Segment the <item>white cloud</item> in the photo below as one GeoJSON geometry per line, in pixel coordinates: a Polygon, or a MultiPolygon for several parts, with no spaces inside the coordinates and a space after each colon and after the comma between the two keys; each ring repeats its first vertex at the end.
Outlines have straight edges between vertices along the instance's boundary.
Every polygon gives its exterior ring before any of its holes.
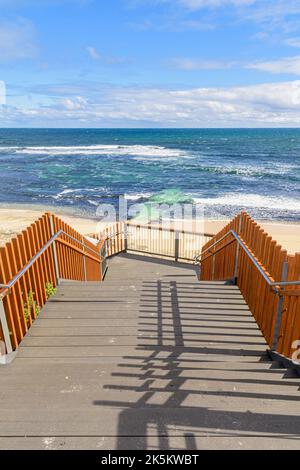
{"type": "Polygon", "coordinates": [[[284,42],[288,45],[292,47],[299,48],[300,48],[300,38],[298,37],[294,38],[289,38],[284,42]]]}
{"type": "Polygon", "coordinates": [[[0,80],[0,105],[2,105],[6,103],[6,91],[5,82],[0,80]]]}
{"type": "Polygon", "coordinates": [[[206,7],[220,7],[232,5],[235,6],[241,6],[250,5],[256,3],[257,0],[178,0],[180,4],[190,9],[200,9],[206,7]]]}
{"type": "MultiPolygon", "coordinates": [[[[212,30],[218,28],[222,23],[230,21],[231,27],[237,23],[231,23],[237,20],[239,25],[246,23],[252,23],[258,29],[257,33],[251,36],[252,39],[259,39],[263,40],[268,39],[269,43],[280,42],[285,42],[284,36],[288,36],[297,35],[299,31],[300,0],[125,0],[131,8],[146,4],[155,7],[159,4],[164,5],[169,5],[168,9],[153,20],[149,17],[140,23],[132,23],[129,25],[138,30],[160,30],[180,32],[190,30],[212,30]],[[193,21],[189,22],[193,14],[193,21]]],[[[298,48],[298,41],[291,45],[298,48]]]]}
{"type": "Polygon", "coordinates": [[[160,17],[159,21],[152,21],[148,19],[138,22],[129,22],[128,25],[131,29],[138,31],[146,31],[150,30],[159,31],[182,32],[191,31],[211,31],[217,28],[217,24],[203,19],[199,20],[186,19],[175,17],[170,17],[169,15],[167,19],[160,17]]]}
{"type": "Polygon", "coordinates": [[[216,28],[216,24],[214,23],[202,20],[201,21],[195,20],[187,20],[189,19],[184,20],[172,19],[174,20],[169,20],[165,25],[163,24],[161,28],[162,29],[163,28],[170,31],[180,32],[189,31],[210,31],[215,29],[216,28]]]}
{"type": "Polygon", "coordinates": [[[7,7],[14,8],[16,7],[21,8],[31,6],[39,7],[43,7],[49,5],[53,5],[53,4],[57,5],[69,3],[77,3],[83,5],[83,6],[92,2],[94,0],[0,0],[0,6],[3,7],[7,7]]]}
{"type": "MultiPolygon", "coordinates": [[[[289,16],[296,15],[300,12],[300,5],[299,0],[176,0],[178,4],[190,10],[199,10],[205,8],[210,8],[215,9],[225,7],[234,7],[237,9],[241,9],[242,18],[265,22],[267,20],[281,20],[289,16]]],[[[174,3],[174,0],[157,0],[163,3],[167,2],[174,3]]]]}
{"type": "MultiPolygon", "coordinates": [[[[269,30],[279,29],[280,33],[285,32],[299,31],[299,23],[296,17],[300,12],[300,0],[156,0],[155,3],[168,3],[173,6],[175,3],[180,6],[191,12],[205,9],[216,10],[222,8],[231,13],[237,15],[240,21],[249,21],[262,25],[269,30]]],[[[150,2],[155,0],[135,0],[140,3],[150,2]]]]}
{"type": "Polygon", "coordinates": [[[172,59],[168,62],[176,68],[189,71],[198,70],[220,70],[229,69],[236,66],[242,67],[248,69],[252,69],[277,74],[285,74],[300,75],[300,54],[299,56],[287,57],[269,61],[258,61],[248,64],[244,64],[240,62],[234,61],[205,60],[190,58],[178,58],[172,59]]]}
{"type": "Polygon", "coordinates": [[[234,62],[213,61],[209,60],[202,60],[187,58],[178,58],[171,60],[171,64],[173,64],[176,68],[186,70],[209,70],[226,69],[231,68],[234,64],[234,62]]]}
{"type": "Polygon", "coordinates": [[[90,56],[93,60],[100,60],[101,58],[101,57],[96,48],[92,46],[88,46],[87,49],[87,51],[90,56]]]}
{"type": "Polygon", "coordinates": [[[275,74],[289,74],[300,75],[300,56],[295,56],[293,57],[287,57],[272,61],[267,61],[257,62],[252,64],[248,64],[245,68],[269,72],[275,74]]]}
{"type": "Polygon", "coordinates": [[[87,100],[81,96],[76,96],[76,97],[72,99],[70,98],[65,98],[61,100],[62,107],[68,110],[80,110],[85,109],[87,104],[87,100]]]}
{"type": "Polygon", "coordinates": [[[99,53],[99,52],[96,47],[92,46],[89,46],[86,48],[89,55],[92,59],[96,61],[100,61],[105,64],[110,65],[118,64],[122,64],[130,62],[127,58],[123,57],[109,56],[105,56],[99,53]]]}
{"type": "Polygon", "coordinates": [[[261,22],[273,20],[273,21],[278,22],[290,16],[297,15],[300,13],[300,5],[299,0],[261,0],[254,3],[254,8],[249,9],[246,18],[261,22]]]}
{"type": "Polygon", "coordinates": [[[51,106],[35,107],[30,108],[4,107],[0,108],[0,118],[3,125],[54,126],[85,126],[108,127],[113,126],[134,127],[138,125],[151,126],[188,127],[235,127],[239,126],[254,127],[267,127],[277,126],[300,127],[300,80],[280,83],[268,83],[259,85],[225,88],[203,88],[174,90],[151,88],[106,88],[104,93],[88,95],[90,87],[86,86],[86,95],[69,96],[65,99],[55,98],[51,106]]]}
{"type": "Polygon", "coordinates": [[[268,33],[264,31],[260,31],[256,33],[251,36],[251,39],[263,40],[262,41],[267,39],[269,37],[269,33],[268,33]]]}
{"type": "Polygon", "coordinates": [[[33,24],[28,20],[24,18],[20,18],[14,21],[10,21],[0,20],[0,62],[32,58],[36,56],[37,52],[37,47],[35,43],[35,30],[33,24]]]}

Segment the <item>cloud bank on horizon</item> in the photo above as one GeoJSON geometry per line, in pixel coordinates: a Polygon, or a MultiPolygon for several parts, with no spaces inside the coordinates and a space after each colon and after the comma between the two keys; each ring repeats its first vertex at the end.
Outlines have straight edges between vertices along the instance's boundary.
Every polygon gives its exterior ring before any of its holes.
{"type": "Polygon", "coordinates": [[[300,127],[300,52],[300,2],[293,0],[139,0],[115,0],[109,3],[92,0],[0,0],[0,123],[0,127],[238,127],[300,127]],[[1,94],[6,87],[6,103],[1,94]]]}
{"type": "MultiPolygon", "coordinates": [[[[27,108],[11,107],[0,110],[0,119],[6,119],[12,126],[15,121],[25,126],[29,121],[33,126],[38,126],[42,122],[48,127],[62,127],[76,125],[76,127],[111,127],[115,126],[126,127],[152,126],[157,127],[228,127],[248,126],[253,127],[279,127],[300,126],[300,80],[281,83],[272,83],[240,87],[222,88],[203,88],[172,90],[153,88],[115,88],[89,83],[77,85],[84,92],[84,88],[94,87],[89,99],[72,93],[70,97],[56,97],[52,104],[37,108],[27,108]],[[103,96],[103,87],[105,91],[103,96]]],[[[59,90],[53,91],[59,96],[59,90]]]]}

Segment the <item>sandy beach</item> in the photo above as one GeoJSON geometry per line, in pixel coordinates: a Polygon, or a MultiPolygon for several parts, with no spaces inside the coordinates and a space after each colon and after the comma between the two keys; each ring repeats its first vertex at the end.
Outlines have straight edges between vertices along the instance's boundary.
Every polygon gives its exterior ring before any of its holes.
{"type": "MultiPolygon", "coordinates": [[[[291,254],[293,254],[300,251],[300,222],[299,224],[284,222],[282,223],[256,220],[265,231],[285,249],[291,254]]],[[[216,233],[223,228],[226,223],[229,222],[229,218],[228,220],[219,221],[211,221],[209,220],[205,221],[205,227],[208,232],[216,233]]]]}
{"type": "Polygon", "coordinates": [[[95,220],[68,215],[58,210],[51,210],[47,207],[45,210],[39,209],[29,209],[17,208],[8,206],[7,208],[1,207],[0,210],[0,245],[2,245],[10,240],[14,236],[19,233],[40,217],[46,212],[52,212],[63,219],[68,224],[83,235],[94,232],[96,231],[97,223],[95,220]]]}
{"type": "MultiPolygon", "coordinates": [[[[46,211],[50,211],[49,207],[42,211],[42,208],[23,208],[11,206],[0,207],[0,245],[2,246],[17,234],[23,230],[42,215],[46,211]]],[[[277,223],[261,221],[260,224],[270,235],[290,253],[300,252],[300,224],[290,223],[277,223]]],[[[51,211],[61,217],[65,222],[84,235],[96,232],[98,224],[95,219],[81,217],[74,215],[67,214],[62,210],[56,209],[51,211]]],[[[203,229],[206,233],[210,233],[214,234],[224,227],[228,220],[204,220],[203,229]]]]}

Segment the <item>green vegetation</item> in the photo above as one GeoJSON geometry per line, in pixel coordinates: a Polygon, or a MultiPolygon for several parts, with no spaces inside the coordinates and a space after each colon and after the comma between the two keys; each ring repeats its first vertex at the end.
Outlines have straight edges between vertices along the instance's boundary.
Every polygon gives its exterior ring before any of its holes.
{"type": "Polygon", "coordinates": [[[58,291],[57,290],[53,285],[52,282],[48,282],[45,287],[46,297],[47,300],[58,291]]]}
{"type": "MultiPolygon", "coordinates": [[[[28,322],[30,318],[31,312],[33,312],[35,317],[39,316],[40,311],[40,307],[37,303],[35,299],[34,300],[35,293],[31,291],[29,291],[27,295],[27,299],[28,300],[23,303],[23,310],[24,316],[27,322],[28,322]]],[[[47,282],[45,286],[46,299],[48,300],[51,296],[55,294],[57,290],[53,285],[52,282],[47,282]]]]}
{"type": "Polygon", "coordinates": [[[38,316],[40,312],[40,308],[34,299],[34,293],[31,291],[29,291],[27,298],[27,302],[24,302],[23,304],[23,308],[24,316],[27,322],[29,320],[31,312],[33,311],[35,314],[35,316],[38,316]]]}

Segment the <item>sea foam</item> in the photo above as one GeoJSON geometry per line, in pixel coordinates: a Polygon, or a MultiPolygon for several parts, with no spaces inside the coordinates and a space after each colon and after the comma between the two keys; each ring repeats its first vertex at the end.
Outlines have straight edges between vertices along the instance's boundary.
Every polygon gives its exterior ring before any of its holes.
{"type": "Polygon", "coordinates": [[[142,145],[90,145],[88,146],[46,146],[18,147],[14,146],[6,147],[0,147],[0,152],[10,152],[29,155],[111,155],[119,156],[126,155],[138,156],[145,157],[143,156],[166,157],[181,157],[186,155],[183,151],[178,149],[168,148],[162,146],[142,145]]]}
{"type": "Polygon", "coordinates": [[[300,211],[300,199],[298,198],[267,196],[255,194],[233,193],[228,193],[223,196],[212,198],[204,198],[194,197],[194,203],[206,206],[225,206],[245,208],[262,208],[292,211],[300,211]]]}

